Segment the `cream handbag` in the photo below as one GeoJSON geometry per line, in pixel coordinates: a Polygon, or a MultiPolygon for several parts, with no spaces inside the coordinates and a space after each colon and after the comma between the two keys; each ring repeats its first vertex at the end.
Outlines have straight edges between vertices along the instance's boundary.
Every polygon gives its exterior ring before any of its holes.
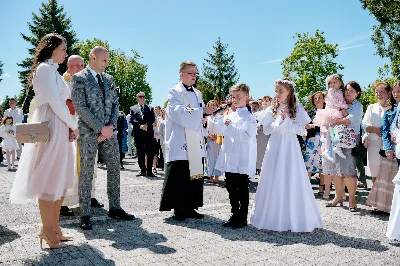
{"type": "Polygon", "coordinates": [[[15,125],[16,129],[16,139],[18,143],[32,143],[43,142],[47,143],[50,139],[49,121],[44,121],[46,122],[38,122],[23,124],[17,124],[15,125]]]}

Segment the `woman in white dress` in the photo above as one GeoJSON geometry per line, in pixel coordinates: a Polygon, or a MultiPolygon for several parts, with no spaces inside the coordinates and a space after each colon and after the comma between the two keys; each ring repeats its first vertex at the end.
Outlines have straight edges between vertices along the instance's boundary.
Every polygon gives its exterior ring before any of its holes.
{"type": "Polygon", "coordinates": [[[296,135],[305,135],[305,126],[311,121],[301,104],[297,102],[294,93],[294,83],[287,79],[275,80],[275,89],[276,97],[271,107],[268,108],[262,122],[263,130],[266,135],[271,135],[264,158],[261,175],[256,194],[250,221],[252,225],[259,229],[266,229],[276,231],[310,232],[317,228],[321,228],[323,225],[322,219],[317,206],[308,176],[298,140],[296,135]]]}
{"type": "Polygon", "coordinates": [[[377,214],[381,212],[390,213],[394,188],[393,179],[396,175],[398,170],[397,162],[392,158],[382,157],[380,154],[384,153],[383,141],[381,135],[383,131],[382,125],[383,125],[384,112],[390,111],[392,103],[391,98],[391,87],[389,83],[381,82],[376,84],[374,90],[378,103],[369,105],[364,117],[363,122],[364,129],[368,133],[367,162],[367,172],[366,174],[373,177],[373,185],[368,195],[366,205],[373,207],[373,212],[377,214]]]}
{"type": "Polygon", "coordinates": [[[73,187],[75,172],[75,144],[69,141],[71,129],[74,140],[78,134],[78,126],[76,120],[70,113],[65,100],[69,92],[67,85],[57,71],[58,65],[64,62],[67,55],[67,48],[65,39],[57,34],[48,34],[42,38],[36,49],[34,60],[30,76],[29,83],[32,82],[37,107],[32,117],[31,122],[40,122],[49,121],[50,140],[45,143],[25,144],[18,169],[14,181],[10,196],[11,202],[19,204],[38,201],[42,222],[42,229],[39,235],[40,244],[44,238],[50,248],[62,248],[67,246],[62,241],[71,239],[63,235],[59,223],[60,208],[67,190],[73,187]]]}
{"type": "Polygon", "coordinates": [[[389,109],[390,99],[390,92],[391,88],[390,85],[384,82],[376,84],[374,88],[375,97],[378,102],[373,104],[369,105],[363,119],[362,123],[363,127],[366,132],[366,136],[362,138],[367,145],[367,160],[366,175],[371,176],[374,184],[380,169],[383,157],[378,153],[382,148],[382,141],[381,134],[382,122],[383,116],[385,111],[389,109]]]}

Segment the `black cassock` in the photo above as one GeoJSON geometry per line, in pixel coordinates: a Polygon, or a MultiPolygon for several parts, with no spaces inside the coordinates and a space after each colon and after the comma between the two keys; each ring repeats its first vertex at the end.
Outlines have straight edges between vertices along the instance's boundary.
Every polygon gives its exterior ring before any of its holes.
{"type": "Polygon", "coordinates": [[[161,200],[160,207],[160,211],[169,211],[173,209],[196,209],[203,206],[203,188],[204,180],[203,178],[191,180],[190,178],[189,163],[188,159],[176,161],[168,162],[166,166],[165,177],[161,200]]]}

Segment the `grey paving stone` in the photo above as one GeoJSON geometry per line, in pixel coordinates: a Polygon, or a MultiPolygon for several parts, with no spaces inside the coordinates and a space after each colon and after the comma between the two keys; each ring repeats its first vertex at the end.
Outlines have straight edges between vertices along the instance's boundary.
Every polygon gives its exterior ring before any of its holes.
{"type": "MultiPolygon", "coordinates": [[[[131,159],[127,159],[126,170],[121,172],[121,205],[127,211],[133,213],[138,217],[135,221],[118,221],[107,217],[108,201],[106,187],[106,169],[100,169],[96,181],[96,199],[105,204],[105,208],[92,210],[94,230],[90,231],[79,230],[79,208],[73,208],[75,217],[62,217],[60,222],[64,232],[74,237],[70,247],[60,250],[40,249],[37,235],[41,227],[40,215],[37,206],[33,204],[21,205],[10,205],[8,197],[15,173],[4,172],[0,167],[0,208],[4,214],[0,216],[0,266],[7,265],[146,265],[297,265],[400,265],[400,248],[389,245],[385,235],[388,217],[372,215],[369,207],[365,206],[366,193],[360,192],[357,199],[361,211],[355,214],[351,213],[345,208],[325,208],[326,201],[316,198],[324,221],[324,227],[309,234],[281,233],[256,229],[250,226],[235,230],[222,227],[222,223],[230,217],[229,199],[226,189],[220,186],[208,185],[204,186],[204,207],[198,210],[207,216],[201,220],[189,219],[180,223],[170,219],[172,212],[158,212],[163,182],[163,171],[156,180],[134,176],[138,169],[137,164],[131,159]]],[[[250,211],[258,180],[251,180],[250,185],[250,211]]]]}

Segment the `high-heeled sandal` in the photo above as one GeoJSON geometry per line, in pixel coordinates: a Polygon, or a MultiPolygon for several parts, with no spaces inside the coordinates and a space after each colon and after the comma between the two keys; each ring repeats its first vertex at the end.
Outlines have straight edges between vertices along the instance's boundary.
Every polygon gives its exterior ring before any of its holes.
{"type": "Polygon", "coordinates": [[[323,196],[324,194],[325,189],[325,185],[319,185],[319,189],[320,188],[322,187],[323,191],[318,191],[318,195],[323,196]]]}
{"type": "Polygon", "coordinates": [[[45,230],[41,230],[40,234],[39,232],[40,245],[41,249],[43,249],[42,245],[42,241],[45,240],[50,249],[56,249],[68,247],[68,245],[64,243],[58,242],[60,243],[53,243],[48,237],[44,231],[45,230]]]}
{"type": "Polygon", "coordinates": [[[325,206],[328,207],[336,207],[338,203],[339,204],[340,204],[341,207],[343,207],[343,199],[342,199],[337,202],[336,203],[332,202],[329,203],[325,206]]]}
{"type": "Polygon", "coordinates": [[[66,241],[70,241],[74,238],[68,235],[63,235],[61,229],[60,227],[60,229],[61,235],[58,234],[56,230],[55,232],[60,241],[64,242],[66,241]]]}
{"type": "Polygon", "coordinates": [[[63,235],[59,236],[57,233],[56,231],[56,233],[58,237],[61,242],[72,241],[73,237],[67,235],[63,235]]]}
{"type": "Polygon", "coordinates": [[[357,207],[349,207],[349,211],[352,212],[357,212],[357,207]]]}

